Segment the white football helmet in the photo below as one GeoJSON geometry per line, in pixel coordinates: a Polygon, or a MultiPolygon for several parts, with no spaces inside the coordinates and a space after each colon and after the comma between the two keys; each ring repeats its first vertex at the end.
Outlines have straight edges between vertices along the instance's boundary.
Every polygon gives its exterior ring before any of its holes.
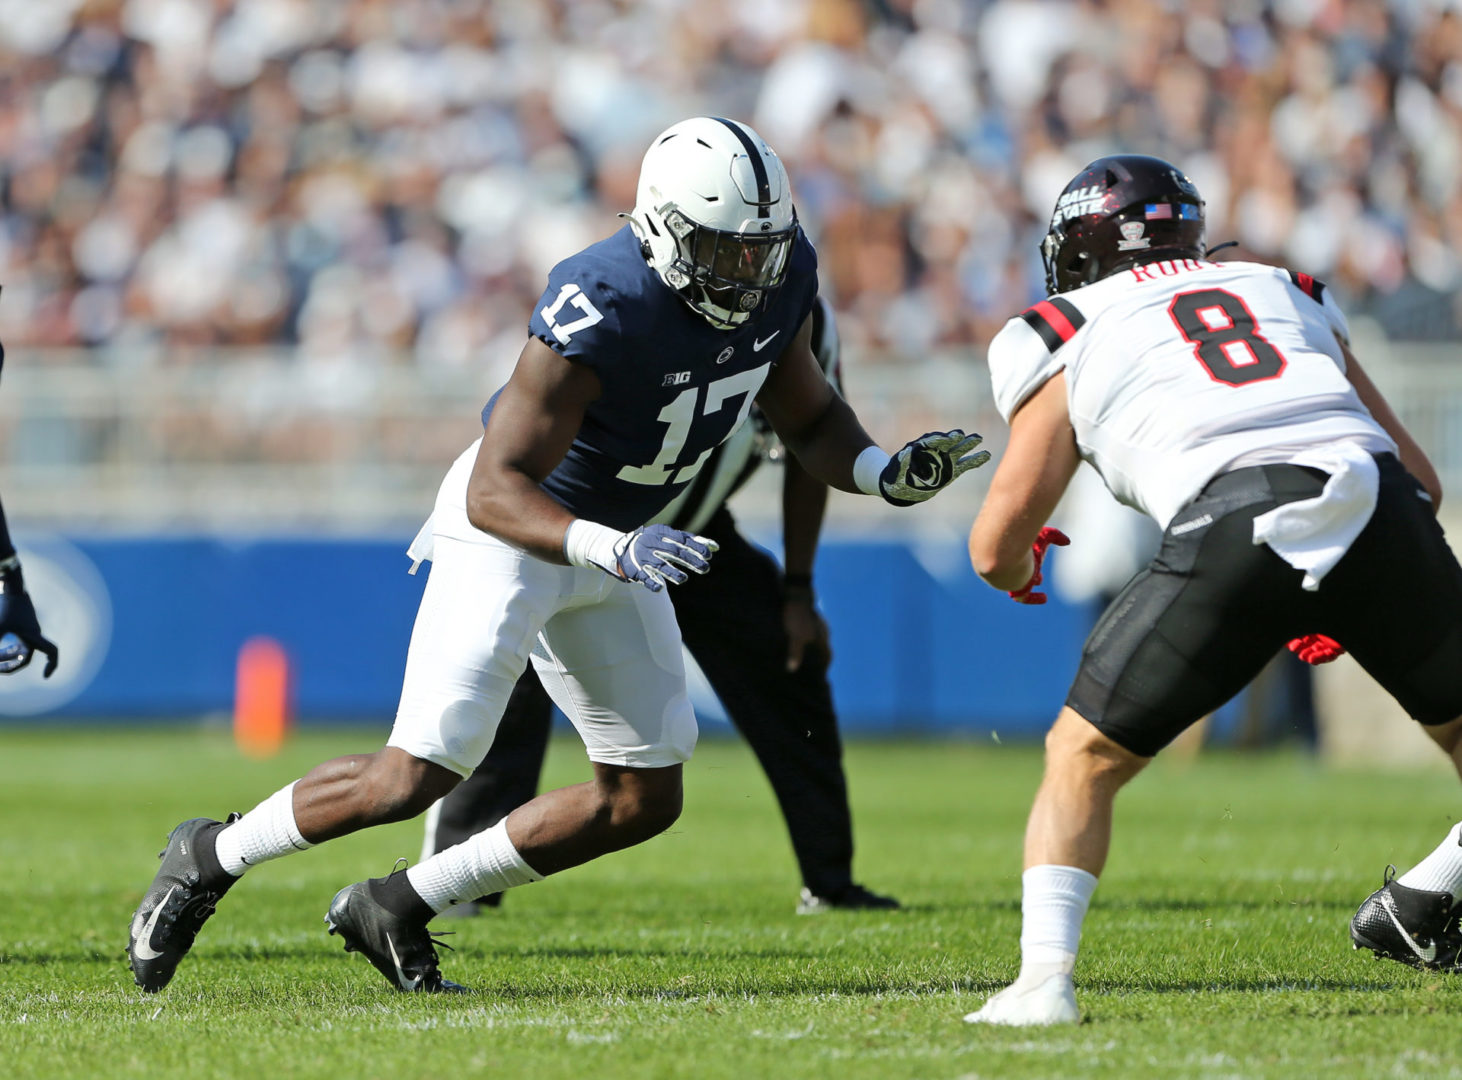
{"type": "Polygon", "coordinates": [[[767,294],[783,282],[797,225],[788,178],[779,158],[748,125],[717,117],[697,117],[677,123],[656,137],[643,160],[631,222],[648,262],[665,283],[714,326],[728,330],[745,322],[767,294]]]}

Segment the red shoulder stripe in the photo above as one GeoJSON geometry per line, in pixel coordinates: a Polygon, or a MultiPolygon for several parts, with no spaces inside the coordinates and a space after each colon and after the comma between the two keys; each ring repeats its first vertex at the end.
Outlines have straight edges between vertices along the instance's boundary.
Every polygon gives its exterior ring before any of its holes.
{"type": "Polygon", "coordinates": [[[1054,297],[1031,306],[1019,317],[1035,330],[1042,339],[1049,351],[1054,352],[1072,337],[1085,321],[1079,310],[1068,301],[1060,297],[1054,297]]]}
{"type": "Polygon", "coordinates": [[[1325,285],[1308,274],[1290,270],[1289,275],[1297,287],[1318,303],[1322,301],[1325,285]]]}

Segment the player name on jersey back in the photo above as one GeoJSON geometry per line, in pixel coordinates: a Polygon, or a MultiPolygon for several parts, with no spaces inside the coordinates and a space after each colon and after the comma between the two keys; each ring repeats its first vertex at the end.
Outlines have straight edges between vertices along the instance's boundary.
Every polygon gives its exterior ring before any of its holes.
{"type": "Polygon", "coordinates": [[[1039,303],[1008,322],[989,347],[989,363],[997,408],[1007,420],[1049,379],[1064,371],[1071,420],[1080,454],[1097,468],[1116,497],[1166,523],[1207,481],[1238,460],[1267,455],[1281,461],[1291,452],[1337,440],[1354,441],[1376,453],[1395,446],[1366,410],[1346,377],[1340,340],[1349,338],[1346,320],[1324,285],[1309,276],[1255,263],[1176,259],[1144,264],[1039,303]]]}

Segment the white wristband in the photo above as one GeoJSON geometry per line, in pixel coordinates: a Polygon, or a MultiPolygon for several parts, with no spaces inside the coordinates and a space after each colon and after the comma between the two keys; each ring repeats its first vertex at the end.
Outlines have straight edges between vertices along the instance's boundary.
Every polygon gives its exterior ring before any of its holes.
{"type": "Polygon", "coordinates": [[[880,474],[892,458],[877,445],[870,445],[862,451],[854,462],[853,471],[853,480],[856,487],[865,494],[877,496],[882,494],[879,482],[880,474]]]}
{"type": "Polygon", "coordinates": [[[606,526],[591,521],[575,518],[566,528],[563,539],[563,553],[568,563],[573,566],[597,568],[619,577],[615,546],[625,534],[606,526]]]}

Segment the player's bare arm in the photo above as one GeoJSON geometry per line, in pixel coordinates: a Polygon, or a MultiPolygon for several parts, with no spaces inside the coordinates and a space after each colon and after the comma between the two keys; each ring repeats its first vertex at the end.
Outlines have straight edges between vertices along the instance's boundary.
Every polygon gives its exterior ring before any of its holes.
{"type": "Polygon", "coordinates": [[[563,536],[574,515],[543,491],[540,484],[566,454],[580,428],[586,407],[602,393],[598,376],[587,367],[569,361],[536,338],[530,337],[492,412],[468,483],[467,514],[472,525],[547,561],[564,564],[563,536]]]}
{"type": "Polygon", "coordinates": [[[862,451],[875,444],[849,405],[831,388],[811,349],[812,319],[809,315],[768,376],[756,401],[785,445],[812,477],[840,490],[855,493],[860,491],[853,479],[853,463],[862,451]]]}
{"type": "Polygon", "coordinates": [[[1419,481],[1431,497],[1434,512],[1441,508],[1442,490],[1440,480],[1430,460],[1370,378],[1345,342],[1338,339],[1346,362],[1346,375],[1369,412],[1397,444],[1400,459],[1409,472],[1419,481]]]}
{"type": "Polygon", "coordinates": [[[1067,406],[1065,374],[1057,373],[1034,394],[1012,415],[1010,440],[970,534],[969,553],[974,568],[987,583],[1001,590],[1017,590],[1031,579],[1034,569],[1032,546],[1080,464],[1067,406]]]}
{"type": "Polygon", "coordinates": [[[893,505],[906,506],[929,499],[968,470],[986,464],[990,453],[976,450],[983,438],[958,429],[928,433],[906,444],[892,456],[881,450],[863,428],[855,413],[827,381],[810,348],[811,322],[809,317],[763,386],[757,402],[778,434],[811,475],[840,490],[880,496],[893,505]]]}

